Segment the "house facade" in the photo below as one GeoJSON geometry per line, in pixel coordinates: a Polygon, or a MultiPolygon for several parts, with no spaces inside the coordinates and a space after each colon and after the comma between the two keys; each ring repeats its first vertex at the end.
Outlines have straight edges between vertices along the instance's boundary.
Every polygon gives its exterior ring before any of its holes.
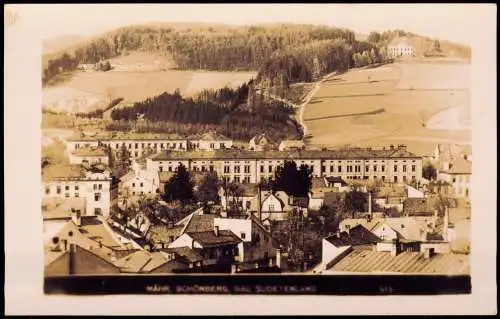
{"type": "Polygon", "coordinates": [[[452,185],[453,191],[455,197],[461,197],[470,198],[471,194],[471,187],[472,171],[471,173],[472,164],[471,162],[462,158],[460,158],[452,162],[444,163],[442,168],[438,172],[437,180],[441,181],[446,182],[452,185]]]}
{"type": "Polygon", "coordinates": [[[414,47],[408,44],[406,39],[395,39],[388,45],[387,50],[388,54],[393,57],[406,56],[415,56],[415,52],[414,47]]]}
{"type": "Polygon", "coordinates": [[[87,168],[81,165],[52,165],[44,168],[42,175],[42,198],[48,197],[71,198],[84,198],[86,201],[86,215],[98,215],[107,216],[109,215],[111,199],[111,174],[108,168],[91,166],[87,168]]]}
{"type": "Polygon", "coordinates": [[[69,160],[70,164],[80,164],[85,165],[100,164],[109,165],[109,157],[106,150],[101,147],[81,147],[83,148],[78,148],[73,151],[69,154],[69,160]]]}
{"type": "Polygon", "coordinates": [[[378,150],[354,148],[343,150],[324,150],[264,151],[260,152],[237,150],[230,150],[207,152],[165,152],[148,159],[147,170],[157,171],[174,171],[179,164],[183,164],[189,171],[215,171],[221,180],[239,183],[256,183],[273,178],[278,167],[282,166],[286,160],[294,161],[298,166],[307,165],[312,171],[313,177],[339,177],[345,180],[377,180],[398,183],[407,183],[420,180],[422,175],[422,157],[407,151],[405,145],[378,150]]]}

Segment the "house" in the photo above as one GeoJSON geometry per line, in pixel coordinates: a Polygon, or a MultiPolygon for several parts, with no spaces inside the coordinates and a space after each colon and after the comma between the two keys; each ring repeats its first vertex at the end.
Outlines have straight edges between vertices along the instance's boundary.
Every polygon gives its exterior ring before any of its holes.
{"type": "Polygon", "coordinates": [[[43,230],[44,241],[50,240],[52,238],[65,226],[67,222],[71,220],[72,212],[79,212],[82,216],[86,215],[86,198],[72,198],[50,197],[43,197],[42,202],[43,230]]]}
{"type": "Polygon", "coordinates": [[[458,158],[453,162],[444,163],[444,167],[439,170],[438,173],[437,179],[451,184],[454,192],[454,196],[459,197],[463,197],[470,198],[471,186],[471,173],[472,163],[467,160],[462,158],[458,158]]]}
{"type": "Polygon", "coordinates": [[[70,164],[97,164],[101,163],[109,166],[109,156],[106,149],[102,147],[83,147],[73,150],[69,155],[69,160],[70,164]]]}
{"type": "Polygon", "coordinates": [[[86,201],[85,215],[96,215],[109,216],[110,204],[112,199],[111,184],[112,179],[110,170],[102,164],[91,165],[87,166],[81,165],[49,164],[42,169],[42,198],[50,197],[69,198],[84,198],[86,201]]]}
{"type": "MultiPolygon", "coordinates": [[[[289,214],[292,210],[293,206],[292,204],[292,200],[285,192],[281,191],[275,192],[262,192],[261,196],[262,202],[260,209],[261,216],[260,219],[262,221],[268,220],[272,221],[279,220],[285,220],[289,218],[289,214]]],[[[257,206],[257,209],[252,211],[256,212],[258,218],[259,209],[257,206]]],[[[258,199],[256,203],[258,205],[258,199]]]]}
{"type": "Polygon", "coordinates": [[[255,151],[263,151],[270,148],[272,146],[270,141],[266,134],[262,133],[263,134],[258,134],[252,138],[249,142],[249,149],[255,151]]]}
{"type": "Polygon", "coordinates": [[[156,196],[160,191],[160,183],[158,173],[147,170],[144,166],[140,164],[136,161],[132,161],[132,169],[120,179],[119,190],[119,194],[123,196],[134,196],[143,195],[151,197],[152,196],[156,196]]]}
{"type": "Polygon", "coordinates": [[[308,200],[308,208],[311,210],[319,210],[324,204],[325,193],[329,193],[333,191],[331,190],[333,189],[324,187],[325,188],[317,188],[311,189],[311,190],[308,195],[309,195],[308,200]]]}
{"type": "Polygon", "coordinates": [[[466,275],[470,274],[470,260],[469,255],[452,253],[446,252],[442,253],[436,252],[435,247],[422,246],[417,243],[402,243],[396,240],[391,242],[378,242],[374,249],[367,250],[355,249],[351,246],[344,248],[342,253],[332,258],[325,268],[321,273],[330,275],[361,274],[414,274],[437,275],[466,275]]]}
{"type": "Polygon", "coordinates": [[[118,273],[120,268],[115,265],[115,261],[137,250],[142,250],[141,246],[132,240],[115,232],[105,220],[100,216],[82,216],[78,211],[73,211],[70,219],[64,226],[51,240],[45,241],[44,245],[45,257],[45,274],[48,276],[56,275],[91,274],[99,274],[118,273]]]}
{"type": "Polygon", "coordinates": [[[353,249],[371,250],[373,245],[382,240],[363,226],[358,224],[351,229],[342,232],[340,231],[327,237],[322,239],[322,258],[320,264],[313,269],[313,272],[320,272],[327,268],[329,264],[343,257],[353,249]]]}
{"type": "MultiPolygon", "coordinates": [[[[428,217],[409,217],[387,218],[351,218],[342,220],[339,225],[339,229],[342,231],[347,231],[360,224],[375,235],[383,240],[390,240],[394,239],[416,241],[428,241],[431,235],[442,232],[438,224],[438,216],[430,216],[428,217]]],[[[442,228],[447,234],[449,225],[446,221],[442,228]]]]}
{"type": "Polygon", "coordinates": [[[231,148],[233,144],[232,140],[215,132],[206,132],[199,136],[192,137],[188,139],[188,150],[202,150],[227,149],[231,148]]]}
{"type": "Polygon", "coordinates": [[[392,208],[396,208],[399,213],[403,210],[403,202],[408,196],[407,189],[406,185],[387,184],[378,188],[375,194],[375,202],[379,207],[387,209],[392,208]]]}
{"type": "Polygon", "coordinates": [[[326,180],[327,187],[336,189],[335,190],[335,191],[342,192],[350,191],[351,187],[350,189],[349,184],[340,177],[336,176],[327,176],[329,177],[325,177],[325,182],[326,180]]]}
{"type": "Polygon", "coordinates": [[[280,150],[278,151],[290,150],[299,149],[303,149],[306,147],[304,142],[301,140],[283,140],[279,145],[278,149],[280,150]]]}
{"type": "Polygon", "coordinates": [[[387,49],[388,54],[393,57],[408,56],[415,56],[415,52],[414,47],[408,44],[408,38],[395,38],[388,44],[387,49]]]}
{"type": "Polygon", "coordinates": [[[469,161],[472,161],[472,148],[468,145],[446,144],[437,144],[434,150],[433,156],[433,160],[439,163],[440,168],[442,163],[453,162],[455,159],[462,158],[469,161]]]}
{"type": "Polygon", "coordinates": [[[237,259],[239,250],[238,245],[242,240],[229,230],[219,230],[219,226],[214,226],[214,230],[191,232],[185,232],[167,247],[172,248],[188,247],[194,250],[203,257],[204,263],[204,271],[208,271],[212,270],[226,272],[230,271],[232,265],[237,259]]]}
{"type": "Polygon", "coordinates": [[[252,183],[242,183],[237,186],[238,191],[234,192],[229,189],[225,189],[223,185],[219,190],[219,194],[221,201],[222,207],[226,210],[231,207],[240,207],[243,211],[247,211],[251,210],[252,206],[252,201],[254,201],[257,196],[258,192],[258,184],[252,183]]]}
{"type": "Polygon", "coordinates": [[[181,235],[185,225],[175,225],[172,223],[167,224],[161,224],[151,225],[148,229],[146,236],[147,239],[154,244],[154,247],[159,249],[168,247],[168,245],[178,238],[181,235]]]}

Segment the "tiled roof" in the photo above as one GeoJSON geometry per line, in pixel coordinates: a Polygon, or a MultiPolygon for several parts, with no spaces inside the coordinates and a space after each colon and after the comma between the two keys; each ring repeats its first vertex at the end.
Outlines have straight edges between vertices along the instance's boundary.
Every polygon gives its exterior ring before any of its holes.
{"type": "Polygon", "coordinates": [[[85,168],[81,165],[59,164],[55,164],[51,165],[47,165],[42,171],[42,176],[44,180],[47,180],[61,178],[85,178],[86,174],[85,168]]]}
{"type": "Polygon", "coordinates": [[[100,147],[97,148],[93,147],[87,147],[83,148],[79,148],[75,149],[72,153],[72,155],[76,156],[87,157],[93,157],[91,156],[98,157],[102,157],[107,155],[105,149],[100,147]]]}
{"type": "Polygon", "coordinates": [[[323,177],[319,177],[313,176],[311,180],[311,188],[318,188],[327,187],[327,184],[325,182],[325,178],[323,177]]]}
{"type": "Polygon", "coordinates": [[[241,242],[241,239],[235,235],[235,234],[228,230],[219,230],[219,233],[217,237],[212,229],[211,231],[197,232],[188,232],[188,235],[204,247],[211,247],[229,245],[235,245],[241,242]]]}
{"type": "Polygon", "coordinates": [[[274,150],[258,152],[246,150],[232,150],[192,151],[183,152],[179,151],[165,151],[151,158],[156,161],[175,160],[188,160],[190,159],[197,160],[240,159],[238,160],[253,159],[276,159],[280,160],[295,159],[342,159],[349,158],[356,159],[379,158],[422,158],[404,149],[382,149],[376,150],[370,149],[353,148],[342,150],[298,150],[278,151],[274,150]]]}
{"type": "Polygon", "coordinates": [[[169,248],[162,250],[169,253],[173,253],[180,257],[180,258],[185,260],[189,262],[195,262],[202,261],[203,257],[198,253],[194,250],[188,247],[180,247],[176,248],[169,248]]]}
{"type": "Polygon", "coordinates": [[[115,264],[118,267],[124,272],[128,272],[137,273],[141,271],[144,266],[148,263],[151,257],[150,253],[144,250],[139,250],[123,258],[116,261],[115,264]]]}
{"type": "Polygon", "coordinates": [[[160,252],[152,252],[154,253],[150,253],[150,258],[149,260],[144,266],[141,270],[142,273],[148,273],[169,262],[164,255],[160,252]]]}
{"type": "Polygon", "coordinates": [[[470,274],[470,261],[468,255],[456,254],[436,254],[429,259],[425,259],[423,253],[417,252],[403,252],[394,257],[388,252],[381,252],[365,250],[354,250],[329,269],[331,271],[354,272],[370,273],[373,272],[386,272],[412,274],[416,273],[423,274],[470,274]]]}
{"type": "Polygon", "coordinates": [[[194,140],[213,141],[230,141],[231,139],[216,132],[207,132],[200,135],[194,135],[189,137],[189,140],[194,140]]]}
{"type": "Polygon", "coordinates": [[[83,216],[86,206],[86,198],[73,198],[51,197],[43,197],[42,200],[42,214],[44,220],[55,219],[62,219],[71,218],[71,209],[80,210],[83,216]]]}
{"type": "Polygon", "coordinates": [[[353,246],[369,244],[375,243],[381,241],[381,239],[361,225],[357,225],[350,229],[349,233],[345,232],[341,232],[338,237],[336,234],[325,238],[329,242],[338,247],[345,246],[353,246]]]}
{"type": "Polygon", "coordinates": [[[193,215],[186,227],[184,231],[185,232],[203,232],[212,231],[213,233],[214,227],[214,221],[215,215],[208,214],[196,215],[197,214],[193,215]]]}
{"type": "Polygon", "coordinates": [[[265,138],[269,143],[269,138],[267,137],[265,133],[260,133],[262,134],[258,134],[251,139],[250,142],[251,143],[255,143],[255,145],[259,145],[265,138]]]}
{"type": "Polygon", "coordinates": [[[153,242],[162,243],[170,243],[170,237],[172,236],[175,238],[179,237],[182,233],[182,228],[183,230],[184,226],[174,226],[170,228],[166,225],[152,225],[149,229],[147,235],[153,242]]]}

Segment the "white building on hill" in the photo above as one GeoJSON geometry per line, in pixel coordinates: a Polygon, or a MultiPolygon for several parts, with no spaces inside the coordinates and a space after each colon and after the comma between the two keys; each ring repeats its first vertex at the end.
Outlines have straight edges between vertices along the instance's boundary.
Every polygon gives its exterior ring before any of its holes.
{"type": "Polygon", "coordinates": [[[404,38],[396,38],[391,41],[388,46],[387,49],[388,54],[393,57],[406,56],[415,56],[415,51],[413,47],[407,43],[408,40],[404,38]]]}

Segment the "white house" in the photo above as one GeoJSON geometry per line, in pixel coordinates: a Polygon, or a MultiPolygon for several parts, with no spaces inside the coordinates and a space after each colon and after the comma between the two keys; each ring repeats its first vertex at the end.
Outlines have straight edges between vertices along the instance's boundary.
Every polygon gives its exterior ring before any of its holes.
{"type": "Polygon", "coordinates": [[[279,150],[280,151],[297,149],[301,149],[305,148],[305,143],[301,140],[282,140],[278,148],[279,150]]]}
{"type": "Polygon", "coordinates": [[[50,165],[44,168],[42,174],[42,198],[52,197],[67,198],[84,198],[86,201],[85,215],[97,215],[108,216],[110,210],[111,194],[111,173],[108,168],[102,165],[95,165],[87,167],[80,165],[68,165],[59,164],[55,165],[50,165]]]}
{"type": "Polygon", "coordinates": [[[458,158],[453,162],[444,163],[443,168],[438,171],[437,180],[444,181],[449,183],[452,185],[455,197],[465,197],[470,198],[471,186],[471,178],[472,176],[471,171],[472,163],[469,161],[462,158],[458,158]]]}
{"type": "Polygon", "coordinates": [[[258,151],[262,151],[267,148],[270,147],[270,141],[268,137],[263,133],[255,136],[249,141],[249,149],[251,150],[258,151]]]}
{"type": "Polygon", "coordinates": [[[43,231],[44,241],[48,241],[61,231],[61,230],[72,217],[72,212],[78,212],[83,215],[86,215],[86,199],[82,197],[78,198],[71,198],[57,197],[46,197],[42,198],[43,231]]]}
{"type": "Polygon", "coordinates": [[[268,192],[262,198],[262,203],[261,208],[262,220],[285,220],[289,218],[289,213],[292,209],[290,198],[284,191],[279,191],[275,193],[268,192]]]}
{"type": "Polygon", "coordinates": [[[153,196],[159,193],[160,183],[158,174],[152,170],[148,170],[135,161],[132,161],[132,170],[122,177],[120,183],[120,195],[128,194],[132,196],[140,195],[153,196]]]}
{"type": "Polygon", "coordinates": [[[413,46],[407,44],[407,39],[403,38],[398,38],[400,39],[395,39],[388,45],[387,50],[388,54],[393,57],[404,56],[413,56],[415,55],[415,51],[413,47],[413,46]]]}

